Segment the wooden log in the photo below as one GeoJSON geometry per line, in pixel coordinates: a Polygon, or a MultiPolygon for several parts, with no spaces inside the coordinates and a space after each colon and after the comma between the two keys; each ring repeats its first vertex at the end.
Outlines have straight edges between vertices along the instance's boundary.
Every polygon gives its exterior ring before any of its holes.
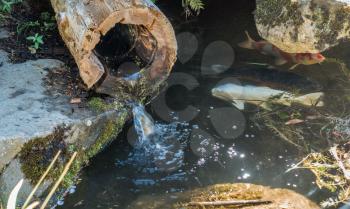
{"type": "Polygon", "coordinates": [[[61,36],[74,58],[80,70],[80,75],[88,88],[101,84],[108,70],[100,56],[95,52],[95,48],[106,34],[118,24],[127,24],[144,33],[137,33],[137,37],[130,37],[136,40],[134,45],[139,56],[148,64],[144,69],[150,79],[156,81],[161,81],[165,79],[169,73],[176,59],[177,44],[172,26],[162,12],[149,0],[51,0],[51,4],[55,11],[59,30],[61,36]]]}

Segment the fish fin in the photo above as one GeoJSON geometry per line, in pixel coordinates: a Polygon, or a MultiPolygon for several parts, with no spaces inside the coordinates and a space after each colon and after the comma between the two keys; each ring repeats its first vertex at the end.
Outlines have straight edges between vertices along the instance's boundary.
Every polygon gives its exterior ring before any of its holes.
{"type": "Polygon", "coordinates": [[[280,57],[275,60],[275,65],[279,65],[277,66],[282,65],[283,65],[287,63],[287,60],[282,57],[280,57]]]}
{"type": "Polygon", "coordinates": [[[254,49],[253,43],[254,43],[256,42],[252,39],[247,31],[245,31],[247,38],[247,40],[238,44],[238,46],[240,46],[242,48],[250,49],[254,49]]]}
{"type": "Polygon", "coordinates": [[[297,64],[293,65],[293,66],[288,69],[291,70],[292,70],[299,66],[299,64],[297,64]]]}
{"type": "Polygon", "coordinates": [[[259,106],[264,109],[269,111],[273,111],[272,110],[270,106],[267,102],[264,102],[259,105],[259,106]]]}
{"type": "Polygon", "coordinates": [[[324,106],[324,102],[322,100],[323,95],[324,97],[324,93],[322,92],[315,92],[317,93],[312,93],[300,96],[295,98],[295,99],[292,101],[303,105],[310,106],[322,107],[324,106]]]}
{"type": "Polygon", "coordinates": [[[245,108],[245,102],[240,100],[234,100],[232,104],[237,108],[240,110],[244,110],[245,108]]]}

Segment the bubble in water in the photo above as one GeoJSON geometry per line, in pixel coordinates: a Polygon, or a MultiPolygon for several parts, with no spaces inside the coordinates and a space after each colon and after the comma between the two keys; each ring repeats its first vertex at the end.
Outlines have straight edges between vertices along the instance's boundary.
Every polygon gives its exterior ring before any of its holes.
{"type": "Polygon", "coordinates": [[[235,108],[227,107],[229,108],[222,108],[214,109],[209,111],[210,117],[211,122],[218,134],[222,137],[226,139],[234,139],[238,137],[245,131],[246,121],[245,116],[240,111],[235,108]]]}
{"type": "Polygon", "coordinates": [[[123,166],[126,165],[130,165],[134,166],[143,173],[154,173],[158,171],[165,171],[170,172],[179,168],[183,165],[184,157],[184,149],[186,145],[185,143],[189,134],[186,127],[188,127],[187,123],[174,122],[169,124],[165,124],[154,122],[150,115],[146,113],[144,107],[138,105],[133,108],[134,118],[134,124],[135,126],[130,129],[127,136],[129,143],[135,148],[129,155],[127,160],[117,162],[117,165],[123,166]]]}
{"type": "Polygon", "coordinates": [[[193,153],[200,157],[207,157],[211,155],[214,151],[215,140],[210,134],[203,130],[199,129],[194,129],[191,134],[190,141],[190,146],[193,153]]]}
{"type": "Polygon", "coordinates": [[[206,160],[204,158],[200,158],[197,163],[197,165],[201,166],[205,164],[206,160]]]}
{"type": "Polygon", "coordinates": [[[250,177],[251,175],[248,173],[244,173],[242,177],[244,179],[246,179],[250,177]]]}

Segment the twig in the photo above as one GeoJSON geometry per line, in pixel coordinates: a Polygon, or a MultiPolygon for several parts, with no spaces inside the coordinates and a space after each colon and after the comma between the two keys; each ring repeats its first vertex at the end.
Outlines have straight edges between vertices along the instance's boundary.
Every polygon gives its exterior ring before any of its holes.
{"type": "Polygon", "coordinates": [[[50,200],[51,198],[54,194],[60,184],[63,180],[65,176],[70,168],[77,155],[77,152],[74,152],[71,158],[64,168],[64,169],[61,175],[58,180],[57,180],[55,184],[48,195],[40,208],[41,209],[45,209],[45,208],[50,200]]]}
{"type": "Polygon", "coordinates": [[[337,153],[337,146],[333,146],[335,147],[332,147],[329,151],[337,162],[337,163],[339,167],[342,171],[344,175],[344,177],[348,180],[350,180],[350,174],[349,170],[346,169],[342,161],[339,157],[337,153]]]}
{"type": "Polygon", "coordinates": [[[273,201],[265,200],[231,200],[227,201],[219,201],[201,202],[192,202],[188,203],[188,206],[227,206],[232,205],[230,206],[237,205],[250,205],[255,204],[253,205],[260,204],[271,204],[272,202],[273,201]]]}
{"type": "Polygon", "coordinates": [[[274,126],[272,125],[270,125],[270,128],[274,130],[280,137],[281,138],[287,142],[299,148],[300,149],[304,149],[303,147],[296,143],[292,141],[287,137],[278,129],[274,126]]]}
{"type": "Polygon", "coordinates": [[[285,173],[287,173],[293,170],[302,168],[303,167],[298,166],[305,162],[305,159],[306,161],[309,157],[309,155],[308,155],[305,157],[299,162],[295,165],[285,171],[285,173]]]}
{"type": "Polygon", "coordinates": [[[31,200],[35,193],[46,177],[52,168],[53,166],[56,162],[61,153],[61,150],[59,150],[48,167],[47,169],[41,177],[39,181],[38,181],[36,185],[30,194],[27,198],[25,202],[22,207],[22,209],[25,209],[31,200]]]}

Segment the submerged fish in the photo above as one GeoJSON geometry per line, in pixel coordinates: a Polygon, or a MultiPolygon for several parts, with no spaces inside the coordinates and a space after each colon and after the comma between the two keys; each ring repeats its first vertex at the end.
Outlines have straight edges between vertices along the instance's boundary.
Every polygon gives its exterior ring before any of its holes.
{"type": "Polygon", "coordinates": [[[267,55],[271,55],[275,57],[276,58],[275,63],[277,65],[281,65],[285,64],[289,62],[292,63],[297,63],[291,69],[295,68],[296,67],[300,64],[306,65],[310,65],[319,63],[324,62],[325,58],[322,54],[318,53],[288,53],[281,50],[274,45],[264,40],[260,41],[256,41],[252,39],[248,33],[247,31],[246,33],[247,37],[246,41],[239,44],[238,45],[243,48],[249,49],[253,49],[257,50],[263,54],[267,55]]]}
{"type": "Polygon", "coordinates": [[[228,83],[215,87],[212,91],[213,96],[226,101],[232,102],[232,104],[242,111],[245,107],[245,103],[253,104],[261,107],[265,109],[269,109],[269,104],[277,104],[281,105],[290,106],[294,103],[296,103],[307,106],[313,106],[320,107],[325,105],[321,100],[324,94],[321,92],[319,92],[298,96],[292,93],[285,91],[273,89],[269,87],[256,86],[250,85],[240,85],[232,83],[228,83]]]}
{"type": "Polygon", "coordinates": [[[230,77],[234,77],[238,79],[242,83],[247,84],[251,84],[257,86],[266,86],[271,88],[294,92],[297,88],[299,93],[314,92],[322,91],[322,86],[316,81],[308,77],[300,75],[290,71],[284,71],[271,69],[264,67],[242,67],[244,68],[231,69],[229,73],[223,75],[225,78],[230,77]]]}

